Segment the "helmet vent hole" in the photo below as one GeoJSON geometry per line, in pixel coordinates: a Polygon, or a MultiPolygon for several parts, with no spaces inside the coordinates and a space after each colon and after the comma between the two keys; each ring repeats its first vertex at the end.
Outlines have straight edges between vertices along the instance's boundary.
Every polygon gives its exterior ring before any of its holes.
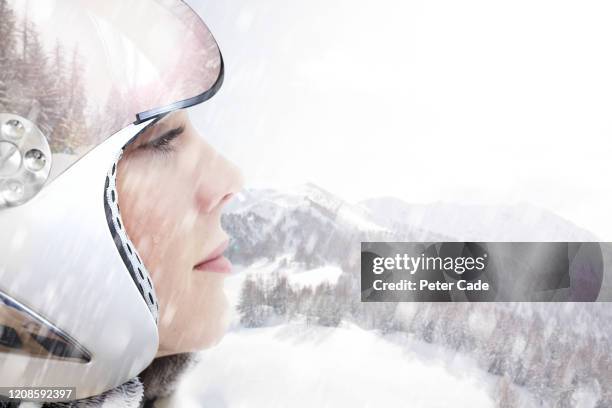
{"type": "Polygon", "coordinates": [[[116,181],[116,177],[118,166],[117,162],[121,156],[122,152],[117,155],[115,163],[109,168],[105,185],[104,204],[108,225],[120,255],[127,270],[144,302],[151,313],[156,323],[158,322],[159,308],[156,304],[156,297],[152,279],[150,277],[146,267],[137,252],[137,248],[127,235],[126,227],[122,226],[122,220],[119,203],[119,198],[116,181]]]}

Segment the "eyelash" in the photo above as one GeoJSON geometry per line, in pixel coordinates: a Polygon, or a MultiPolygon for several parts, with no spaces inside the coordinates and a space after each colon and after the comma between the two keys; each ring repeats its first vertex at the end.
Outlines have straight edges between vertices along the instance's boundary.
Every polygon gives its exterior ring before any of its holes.
{"type": "Polygon", "coordinates": [[[146,144],[145,147],[153,149],[158,152],[165,154],[168,154],[174,151],[174,147],[171,145],[172,141],[178,137],[184,130],[183,126],[173,129],[169,131],[162,136],[146,144]]]}

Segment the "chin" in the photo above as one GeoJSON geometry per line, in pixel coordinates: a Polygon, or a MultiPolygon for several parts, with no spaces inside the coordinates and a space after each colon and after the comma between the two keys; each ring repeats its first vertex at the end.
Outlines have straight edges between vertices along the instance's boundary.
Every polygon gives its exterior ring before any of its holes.
{"type": "Polygon", "coordinates": [[[222,298],[223,301],[220,307],[216,308],[217,312],[211,319],[204,319],[206,320],[202,326],[198,336],[196,336],[197,340],[197,344],[194,344],[193,351],[203,350],[215,346],[222,340],[226,333],[230,322],[229,303],[224,292],[222,298]]]}

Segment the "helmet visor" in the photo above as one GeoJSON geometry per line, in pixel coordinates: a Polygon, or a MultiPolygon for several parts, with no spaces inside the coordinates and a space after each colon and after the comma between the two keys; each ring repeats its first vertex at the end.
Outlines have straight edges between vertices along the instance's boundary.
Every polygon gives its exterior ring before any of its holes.
{"type": "Polygon", "coordinates": [[[59,0],[36,3],[20,0],[0,1],[0,70],[0,111],[21,116],[36,124],[47,138],[53,158],[51,177],[56,177],[91,149],[119,130],[133,122],[140,122],[172,110],[197,104],[211,97],[221,85],[223,73],[223,63],[217,43],[206,26],[192,9],[180,0],[59,0]]]}
{"type": "Polygon", "coordinates": [[[13,299],[0,292],[0,352],[34,356],[40,358],[66,360],[85,364],[91,360],[91,355],[81,345],[47,321],[13,299]]]}

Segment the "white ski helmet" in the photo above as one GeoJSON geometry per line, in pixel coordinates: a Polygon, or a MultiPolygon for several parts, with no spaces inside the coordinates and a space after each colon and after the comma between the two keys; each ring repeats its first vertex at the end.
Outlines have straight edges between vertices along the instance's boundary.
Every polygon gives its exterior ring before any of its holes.
{"type": "Polygon", "coordinates": [[[181,0],[59,0],[44,2],[21,0],[0,0],[0,375],[2,387],[37,386],[77,387],[74,399],[96,395],[134,377],[150,364],[158,349],[158,306],[151,278],[123,227],[115,185],[116,165],[124,146],[161,115],[202,102],[214,95],[223,81],[223,60],[211,32],[192,9],[181,0]]]}

